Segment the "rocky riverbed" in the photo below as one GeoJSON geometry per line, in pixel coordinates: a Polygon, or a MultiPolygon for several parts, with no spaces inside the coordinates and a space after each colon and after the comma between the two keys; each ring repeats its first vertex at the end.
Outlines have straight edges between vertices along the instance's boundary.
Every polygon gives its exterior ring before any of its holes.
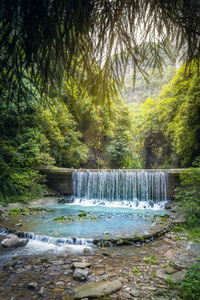
{"type": "Polygon", "coordinates": [[[178,295],[178,287],[177,283],[181,280],[191,264],[197,260],[200,252],[200,247],[199,243],[191,241],[187,241],[183,235],[171,232],[168,232],[146,243],[140,243],[133,245],[108,247],[94,247],[93,251],[86,249],[78,254],[69,250],[62,252],[48,252],[41,255],[12,255],[8,260],[1,264],[0,273],[0,299],[20,300],[45,299],[85,299],[116,299],[120,300],[127,299],[156,299],[160,300],[165,299],[181,299],[178,295]]]}
{"type": "Polygon", "coordinates": [[[18,256],[8,261],[1,267],[0,274],[0,299],[46,299],[117,299],[121,300],[126,299],[179,299],[176,283],[180,281],[188,269],[189,265],[197,260],[200,248],[199,244],[191,241],[182,240],[176,242],[176,234],[172,233],[168,233],[147,245],[137,247],[135,246],[122,246],[118,248],[95,248],[93,253],[90,252],[80,255],[70,252],[59,255],[47,255],[26,257],[18,256]],[[106,296],[108,293],[110,298],[106,296]]]}

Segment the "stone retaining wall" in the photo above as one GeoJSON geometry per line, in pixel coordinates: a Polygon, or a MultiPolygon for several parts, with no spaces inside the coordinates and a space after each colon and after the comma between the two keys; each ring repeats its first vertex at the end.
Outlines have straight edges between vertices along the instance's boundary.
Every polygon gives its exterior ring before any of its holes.
{"type": "Polygon", "coordinates": [[[62,195],[71,195],[73,194],[72,177],[72,170],[67,169],[63,169],[59,168],[61,169],[44,169],[40,170],[40,173],[44,175],[46,175],[47,183],[46,181],[47,186],[54,190],[62,195]]]}

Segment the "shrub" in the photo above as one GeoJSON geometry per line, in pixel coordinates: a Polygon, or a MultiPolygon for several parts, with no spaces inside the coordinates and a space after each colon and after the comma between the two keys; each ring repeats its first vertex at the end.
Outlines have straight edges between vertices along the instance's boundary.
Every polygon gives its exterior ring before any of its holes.
{"type": "Polygon", "coordinates": [[[180,205],[181,208],[190,216],[196,216],[196,220],[191,218],[189,220],[189,225],[192,226],[197,225],[196,221],[200,216],[200,157],[198,157],[193,163],[194,167],[190,168],[187,170],[182,171],[181,176],[180,174],[182,188],[176,189],[176,194],[175,196],[176,200],[181,200],[180,205]]]}
{"type": "Polygon", "coordinates": [[[185,275],[184,279],[180,286],[180,291],[181,289],[180,296],[183,298],[181,299],[186,299],[193,300],[200,299],[200,263],[195,263],[197,264],[193,264],[190,269],[185,275]]]}

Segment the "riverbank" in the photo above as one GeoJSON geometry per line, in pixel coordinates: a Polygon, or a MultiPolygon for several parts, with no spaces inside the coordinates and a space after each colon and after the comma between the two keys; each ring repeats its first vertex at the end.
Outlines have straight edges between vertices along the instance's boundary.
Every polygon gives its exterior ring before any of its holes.
{"type": "Polygon", "coordinates": [[[22,202],[10,203],[6,206],[4,206],[0,205],[0,211],[4,212],[3,213],[10,210],[11,209],[15,207],[21,207],[25,206],[29,207],[36,206],[43,206],[54,205],[58,203],[58,201],[59,197],[45,197],[35,200],[33,200],[29,202],[24,203],[22,202]]]}
{"type": "MultiPolygon", "coordinates": [[[[176,284],[187,271],[190,264],[196,261],[198,257],[200,249],[200,245],[195,242],[183,240],[177,242],[177,235],[172,233],[167,233],[165,236],[147,245],[137,247],[133,246],[123,246],[116,248],[95,248],[93,253],[83,254],[78,254],[68,251],[60,254],[55,252],[55,255],[50,254],[26,257],[22,256],[14,257],[1,268],[0,273],[0,299],[42,299],[79,299],[84,298],[77,298],[84,287],[84,295],[87,295],[86,287],[91,284],[105,282],[109,283],[117,279],[121,284],[120,289],[111,293],[109,298],[104,297],[103,299],[160,299],[181,299],[178,295],[178,291],[176,284]],[[87,279],[83,282],[76,280],[73,276],[75,269],[73,264],[76,262],[86,262],[92,264],[88,267],[84,267],[88,272],[87,279]]],[[[94,296],[93,299],[99,298],[94,296]]]]}
{"type": "MultiPolygon", "coordinates": [[[[144,243],[135,243],[135,245],[124,246],[104,247],[95,247],[90,249],[73,246],[59,247],[48,248],[46,243],[39,245],[41,252],[36,254],[33,249],[38,245],[32,241],[25,246],[30,248],[24,252],[18,248],[10,250],[4,248],[0,253],[1,257],[9,251],[9,254],[4,262],[0,264],[0,300],[9,299],[15,300],[28,299],[45,299],[49,300],[54,299],[113,299],[117,300],[134,299],[157,299],[161,300],[166,299],[180,299],[178,282],[182,280],[190,265],[198,260],[200,249],[199,243],[192,241],[188,241],[186,237],[180,233],[166,232],[162,236],[158,236],[154,239],[144,243]]],[[[45,198],[33,201],[27,206],[44,206],[57,203],[58,198],[45,198]]],[[[8,207],[4,209],[4,213],[11,208],[20,206],[19,202],[18,204],[12,204],[8,207]]]]}

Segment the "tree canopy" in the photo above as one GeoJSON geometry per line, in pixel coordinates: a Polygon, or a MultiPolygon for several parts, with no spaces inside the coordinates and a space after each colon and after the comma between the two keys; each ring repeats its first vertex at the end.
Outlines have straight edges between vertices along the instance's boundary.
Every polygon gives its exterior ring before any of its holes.
{"type": "Polygon", "coordinates": [[[1,53],[0,60],[1,92],[4,97],[6,88],[8,97],[11,101],[13,90],[17,91],[19,101],[31,91],[23,81],[30,80],[41,92],[50,93],[53,88],[61,86],[63,74],[71,75],[76,74],[88,89],[92,95],[98,95],[98,100],[102,101],[112,95],[117,93],[122,83],[128,62],[132,61],[134,72],[138,69],[145,77],[148,66],[157,67],[162,70],[163,61],[160,53],[163,49],[170,57],[170,45],[175,45],[179,57],[189,62],[193,59],[198,63],[200,55],[199,39],[200,33],[200,24],[199,20],[200,10],[200,0],[192,0],[95,0],[0,0],[0,27],[1,31],[0,42],[1,53]]]}

